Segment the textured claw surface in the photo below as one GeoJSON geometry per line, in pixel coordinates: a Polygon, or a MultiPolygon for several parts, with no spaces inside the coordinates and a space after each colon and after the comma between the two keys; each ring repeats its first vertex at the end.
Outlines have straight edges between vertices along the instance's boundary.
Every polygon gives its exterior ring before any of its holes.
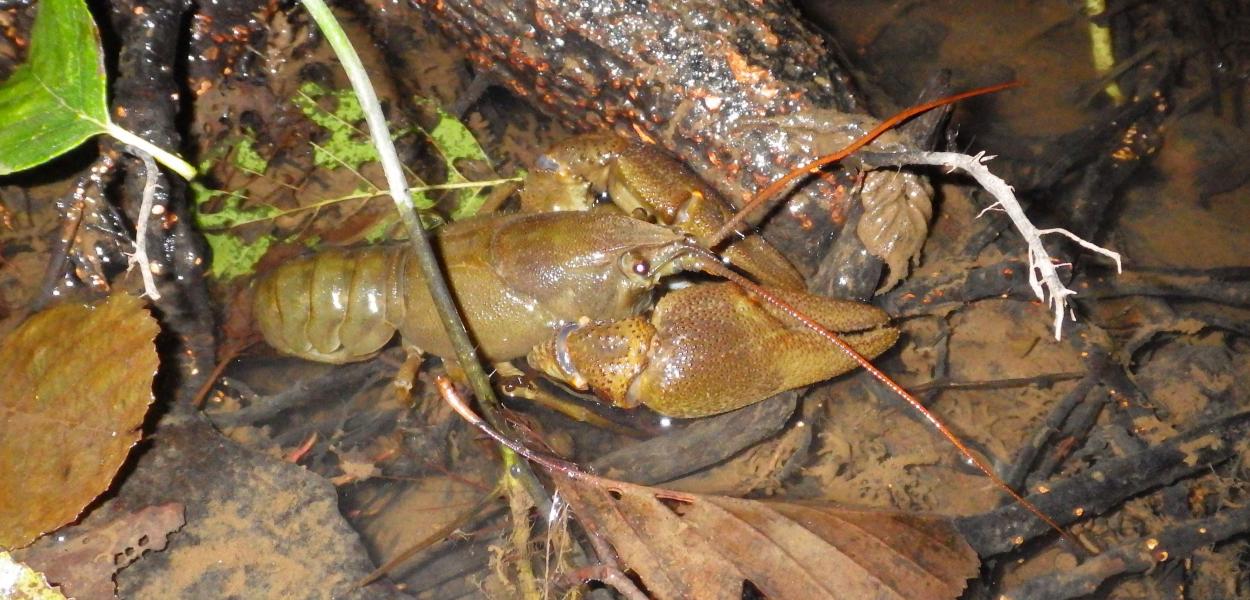
{"type": "Polygon", "coordinates": [[[558,335],[540,349],[530,354],[530,365],[581,390],[588,387],[606,402],[621,408],[632,408],[638,404],[628,392],[634,380],[648,365],[648,353],[656,330],[643,316],[634,318],[594,324],[576,328],[563,335],[558,335]]]}
{"type": "MultiPolygon", "coordinates": [[[[568,335],[569,353],[577,373],[583,375],[597,395],[621,407],[642,404],[663,415],[685,418],[708,416],[741,408],[781,392],[832,378],[858,367],[853,358],[778,309],[730,283],[706,283],[671,292],[660,300],[651,314],[645,356],[636,352],[642,345],[628,345],[622,341],[638,330],[639,317],[622,323],[599,323],[580,328],[568,335]],[[627,384],[619,380],[628,373],[636,373],[627,384]]],[[[900,335],[897,329],[888,326],[888,316],[876,307],[852,301],[826,298],[795,291],[769,290],[837,334],[861,354],[872,359],[891,347],[900,335]]],[[[558,370],[549,374],[567,380],[558,370]]]]}

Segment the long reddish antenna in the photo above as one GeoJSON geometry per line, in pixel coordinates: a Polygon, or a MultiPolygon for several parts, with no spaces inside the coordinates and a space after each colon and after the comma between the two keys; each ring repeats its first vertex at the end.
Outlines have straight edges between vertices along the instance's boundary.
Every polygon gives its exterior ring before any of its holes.
{"type": "Polygon", "coordinates": [[[819,158],[793,170],[771,183],[759,192],[748,202],[707,241],[708,247],[715,248],[730,236],[738,231],[758,209],[769,204],[784,189],[798,179],[817,172],[825,166],[841,160],[870,143],[886,131],[911,118],[926,111],[972,97],[988,94],[1023,85],[1019,80],[975,89],[949,96],[907,108],[882,122],[872,130],[836,152],[819,158]]]}
{"type": "Polygon", "coordinates": [[[1084,549],[1071,534],[1034,504],[1026,499],[1001,478],[979,457],[935,414],[926,407],[913,395],[874,365],[834,332],[829,330],[765,288],[758,285],[721,264],[714,254],[704,248],[694,247],[693,251],[705,257],[704,269],[711,274],[723,277],[742,287],[751,293],[772,304],[849,355],[862,367],[919,413],[975,467],[1022,506],[1057,532],[1072,545],[1075,550],[1083,553],[1084,549]]]}

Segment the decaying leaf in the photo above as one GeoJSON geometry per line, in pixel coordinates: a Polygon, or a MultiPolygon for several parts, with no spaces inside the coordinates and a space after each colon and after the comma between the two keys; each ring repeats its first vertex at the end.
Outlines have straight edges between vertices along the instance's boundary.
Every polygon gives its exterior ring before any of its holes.
{"type": "MultiPolygon", "coordinates": [[[[932,188],[924,178],[914,173],[885,169],[866,173],[859,195],[864,210],[857,226],[858,238],[873,256],[886,262],[889,268],[889,276],[879,291],[884,292],[896,285],[909,271],[911,263],[917,261],[929,231],[929,221],[932,215],[932,188]]],[[[825,156],[839,151],[875,127],[879,122],[866,116],[830,110],[814,110],[798,114],[754,120],[738,126],[746,128],[773,128],[785,132],[796,154],[810,157],[825,156]]],[[[901,134],[892,130],[881,134],[867,147],[876,152],[896,152],[908,149],[901,134]]]]}
{"type": "Polygon", "coordinates": [[[45,574],[47,578],[77,600],[110,600],[116,597],[114,574],[137,560],[147,551],[158,551],[165,548],[168,535],[184,525],[184,507],[176,502],[163,505],[146,507],[135,512],[123,515],[105,524],[86,529],[81,525],[70,529],[65,539],[52,540],[46,537],[34,545],[17,553],[22,561],[45,574]]]}
{"type": "Polygon", "coordinates": [[[887,263],[889,275],[880,291],[889,290],[908,274],[910,263],[917,262],[929,231],[929,222],[932,215],[932,188],[924,178],[912,173],[889,170],[878,170],[866,174],[861,191],[863,214],[857,226],[857,235],[869,253],[887,263]]]}
{"type": "Polygon", "coordinates": [[[500,443],[545,468],[554,479],[557,491],[590,535],[612,547],[596,550],[608,568],[632,571],[654,598],[737,598],[749,584],[769,599],[841,598],[894,600],[956,598],[980,569],[977,554],[947,517],[793,502],[768,502],[695,494],[642,486],[588,474],[572,463],[534,451],[494,430],[472,411],[445,375],[435,380],[440,396],[464,419],[500,443]]]}
{"type": "Polygon", "coordinates": [[[153,342],[159,328],[138,299],[124,293],[92,306],[64,304],[39,313],[18,327],[0,345],[0,463],[0,547],[22,547],[41,535],[75,519],[82,509],[107,488],[132,446],[140,439],[140,425],[153,398],[151,388],[158,362],[153,342]]]}
{"type": "Polygon", "coordinates": [[[584,479],[558,476],[560,491],[582,521],[613,545],[624,568],[634,571],[656,598],[738,598],[746,581],[772,599],[821,598],[891,599],[956,598],[978,570],[978,557],[946,519],[937,516],[839,508],[823,505],[745,500],[719,496],[684,494],[610,481],[610,489],[584,479]]]}

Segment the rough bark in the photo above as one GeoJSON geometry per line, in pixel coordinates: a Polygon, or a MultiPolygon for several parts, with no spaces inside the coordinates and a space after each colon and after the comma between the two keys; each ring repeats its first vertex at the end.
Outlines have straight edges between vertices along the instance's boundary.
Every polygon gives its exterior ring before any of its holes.
{"type": "MultiPolygon", "coordinates": [[[[635,0],[543,1],[415,0],[463,48],[480,71],[575,129],[613,128],[623,134],[648,138],[677,154],[732,201],[739,202],[785,172],[820,153],[831,151],[863,130],[867,116],[827,43],[789,5],[773,0],[695,0],[678,3],[648,3],[635,0]]],[[[842,221],[853,186],[853,174],[846,168],[807,186],[770,220],[765,233],[809,273],[842,221]]]]}

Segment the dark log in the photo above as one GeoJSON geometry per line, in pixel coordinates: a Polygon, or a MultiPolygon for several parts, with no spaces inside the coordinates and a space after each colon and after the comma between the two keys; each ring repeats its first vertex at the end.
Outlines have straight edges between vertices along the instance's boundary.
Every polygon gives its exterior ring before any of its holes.
{"type": "MultiPolygon", "coordinates": [[[[475,1],[467,0],[416,0],[451,38],[456,39],[480,71],[576,130],[612,128],[625,135],[649,138],[678,155],[736,204],[813,156],[836,149],[863,130],[866,114],[828,44],[788,4],[775,0],[698,0],[674,5],[626,0],[475,1]]],[[[764,233],[804,270],[811,272],[840,223],[851,196],[851,170],[846,167],[801,189],[786,208],[770,218],[764,233]]]]}
{"type": "MultiPolygon", "coordinates": [[[[165,332],[162,345],[175,368],[163,371],[179,402],[190,402],[199,391],[215,363],[215,340],[214,317],[204,280],[207,259],[204,242],[193,225],[185,182],[161,176],[156,187],[153,214],[148,225],[147,245],[161,299],[154,303],[165,332]]],[[[188,0],[140,1],[127,0],[111,3],[111,21],[122,44],[118,60],[118,75],[113,85],[113,112],[120,125],[161,147],[178,153],[182,139],[178,131],[179,98],[182,91],[175,79],[185,12],[191,7],[188,0]]],[[[128,214],[135,218],[146,177],[139,161],[133,160],[122,184],[122,194],[128,214]]]]}
{"type": "Polygon", "coordinates": [[[794,412],[798,393],[789,391],[737,411],[693,421],[682,430],[634,444],[598,458],[591,465],[594,471],[604,476],[646,485],[653,485],[679,478],[724,461],[780,431],[794,412]]]}
{"type": "Polygon", "coordinates": [[[912,278],[881,297],[880,304],[885,310],[896,317],[935,313],[986,298],[1009,297],[1031,302],[1036,299],[1028,283],[1028,265],[1019,260],[1006,260],[998,263],[951,271],[938,272],[923,278],[912,278]]]}
{"type": "Polygon", "coordinates": [[[1098,349],[1091,353],[1089,361],[1089,371],[1053,408],[1041,425],[1017,453],[1009,470],[1003,476],[1003,480],[1012,487],[1017,489],[1023,484],[1039,454],[1061,432],[1061,428],[1076,408],[1083,403],[1089,393],[1101,380],[1109,359],[1108,352],[1098,349]]]}

